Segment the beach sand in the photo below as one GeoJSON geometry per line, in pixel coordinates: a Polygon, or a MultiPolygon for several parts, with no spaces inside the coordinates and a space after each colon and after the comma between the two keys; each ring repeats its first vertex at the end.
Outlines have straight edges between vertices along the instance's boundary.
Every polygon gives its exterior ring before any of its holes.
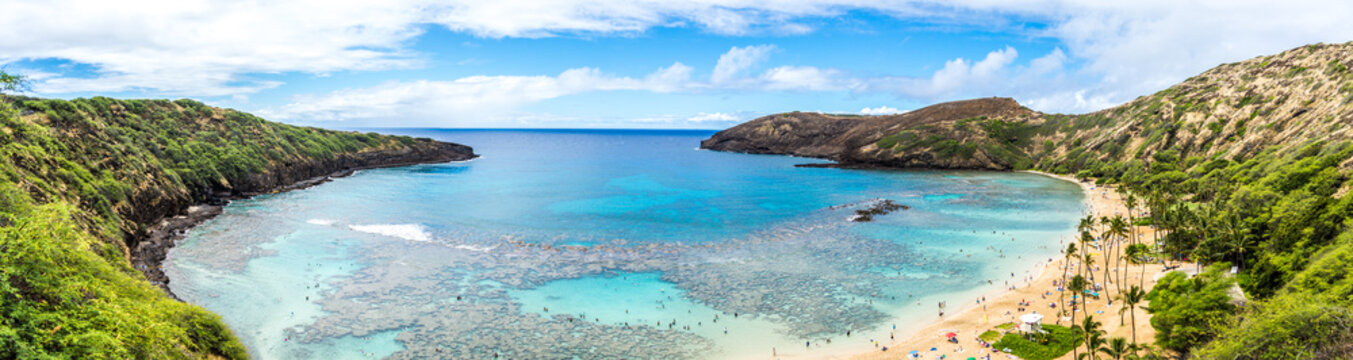
{"type": "MultiPolygon", "coordinates": [[[[898,328],[899,341],[884,341],[877,349],[865,353],[845,354],[813,354],[833,358],[868,359],[905,359],[911,350],[920,351],[920,359],[935,359],[942,354],[948,359],[982,358],[992,352],[975,341],[978,335],[999,325],[1017,321],[1020,315],[1033,312],[1045,315],[1044,324],[1057,324],[1056,309],[1049,308],[1049,303],[1059,301],[1054,281],[1063,280],[1063,259],[1058,259],[1042,267],[1032,281],[1019,283],[1016,289],[986,295],[986,302],[979,306],[975,299],[950,299],[948,304],[964,304],[961,310],[950,306],[942,320],[929,324],[914,324],[910,329],[898,328]],[[944,335],[951,332],[957,334],[958,344],[949,343],[944,335]],[[1019,302],[1026,301],[1033,303],[1020,313],[1019,302]],[[888,351],[880,350],[885,345],[888,351]]],[[[1113,283],[1104,283],[1105,289],[1098,300],[1091,299],[1087,307],[1107,332],[1105,338],[1120,337],[1132,339],[1131,316],[1125,312],[1120,320],[1121,303],[1115,300],[1111,306],[1107,302],[1119,295],[1113,283]]],[[[1127,209],[1113,188],[1081,182],[1069,177],[1040,173],[1080,184],[1085,192],[1088,211],[1098,219],[1102,216],[1127,215],[1127,209]]],[[[1139,343],[1151,343],[1155,333],[1146,311],[1139,308],[1136,312],[1136,338],[1139,343]]],[[[1163,265],[1153,264],[1145,267],[1144,289],[1148,291],[1154,284],[1154,277],[1163,270],[1163,265]]],[[[1139,265],[1123,264],[1129,275],[1122,287],[1138,283],[1144,269],[1139,265]]],[[[1151,244],[1152,236],[1150,227],[1138,227],[1138,237],[1144,243],[1151,244]]],[[[1096,255],[1096,282],[1103,282],[1103,258],[1096,255]]],[[[992,354],[992,359],[1011,359],[1010,354],[992,354]]],[[[1073,260],[1070,274],[1074,275],[1077,262],[1073,260]]],[[[1070,321],[1065,317],[1059,325],[1068,325],[1070,321]]],[[[1068,353],[1060,359],[1072,359],[1072,354],[1068,353]]],[[[1077,311],[1077,320],[1083,318],[1083,312],[1077,311]]]]}

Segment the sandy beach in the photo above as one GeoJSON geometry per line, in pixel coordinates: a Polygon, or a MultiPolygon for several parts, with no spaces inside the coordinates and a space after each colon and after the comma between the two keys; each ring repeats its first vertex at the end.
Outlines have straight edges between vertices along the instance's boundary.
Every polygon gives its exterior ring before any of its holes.
{"type": "MultiPolygon", "coordinates": [[[[1049,304],[1059,300],[1055,283],[1063,280],[1064,259],[1057,259],[1048,263],[1029,280],[1018,282],[1015,289],[987,295],[985,301],[979,304],[977,299],[951,299],[942,320],[931,324],[917,324],[911,328],[918,329],[895,341],[884,341],[873,351],[863,353],[832,355],[827,358],[876,359],[893,359],[908,358],[908,353],[913,350],[919,351],[919,359],[936,359],[943,355],[947,359],[982,358],[990,353],[992,359],[1010,359],[1015,357],[1005,353],[994,353],[976,341],[977,336],[1002,324],[1014,322],[1023,314],[1036,312],[1045,315],[1044,324],[1057,324],[1056,311],[1049,304]],[[960,341],[956,344],[947,341],[946,333],[955,333],[960,341]],[[1030,305],[1020,306],[1026,300],[1030,305]]],[[[1119,296],[1115,283],[1104,283],[1099,300],[1091,299],[1086,307],[1098,321],[1102,322],[1107,338],[1117,337],[1132,338],[1131,317],[1126,313],[1120,318],[1121,303],[1115,300],[1111,306],[1108,301],[1119,296]]],[[[1127,215],[1127,208],[1113,188],[1076,180],[1070,177],[1038,173],[1080,184],[1086,195],[1087,212],[1097,219],[1102,216],[1127,215]]],[[[1136,335],[1138,343],[1150,343],[1155,333],[1149,322],[1150,315],[1139,308],[1136,312],[1136,335]]],[[[1122,287],[1138,283],[1143,271],[1142,266],[1125,264],[1109,272],[1127,270],[1128,276],[1122,287]]],[[[1163,268],[1159,263],[1145,266],[1144,289],[1149,290],[1154,284],[1154,278],[1163,268]]],[[[1152,241],[1150,227],[1138,227],[1138,237],[1144,244],[1152,241]]],[[[1103,277],[1103,257],[1096,256],[1095,272],[1097,279],[1103,277]]],[[[1074,276],[1079,261],[1072,260],[1070,272],[1074,276]]],[[[1064,317],[1059,323],[1066,326],[1071,319],[1064,317]]],[[[1061,359],[1073,359],[1069,352],[1061,359]]],[[[1077,320],[1084,314],[1078,311],[1077,320]]]]}

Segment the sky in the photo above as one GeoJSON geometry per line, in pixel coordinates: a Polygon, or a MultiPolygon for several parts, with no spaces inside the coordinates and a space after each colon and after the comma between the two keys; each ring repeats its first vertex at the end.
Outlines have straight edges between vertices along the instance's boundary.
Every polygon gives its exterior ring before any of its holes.
{"type": "Polygon", "coordinates": [[[1319,42],[1353,42],[1353,1],[960,0],[950,1],[878,0],[700,0],[683,2],[646,0],[405,0],[359,1],[170,0],[164,1],[0,0],[0,70],[28,76],[32,83],[27,95],[44,97],[189,98],[291,124],[338,128],[383,127],[496,128],[676,128],[719,129],[769,114],[796,110],[874,115],[903,112],[939,102],[991,96],[1011,97],[1034,110],[1053,113],[1083,113],[1107,108],[1162,89],[1215,66],[1319,42]]]}

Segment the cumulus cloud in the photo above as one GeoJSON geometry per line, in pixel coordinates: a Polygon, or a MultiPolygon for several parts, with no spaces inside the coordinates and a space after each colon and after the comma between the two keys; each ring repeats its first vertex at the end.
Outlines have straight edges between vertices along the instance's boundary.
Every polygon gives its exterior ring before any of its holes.
{"type": "MultiPolygon", "coordinates": [[[[553,76],[473,76],[447,81],[394,82],[368,88],[345,89],[325,94],[300,96],[285,106],[258,111],[265,116],[283,120],[307,122],[396,119],[405,124],[423,122],[435,125],[474,126],[534,117],[516,112],[523,105],[576,94],[601,91],[639,91],[657,93],[696,93],[705,91],[810,92],[894,93],[903,98],[942,101],[965,97],[1001,95],[1009,93],[1032,94],[1018,99],[1036,106],[1063,106],[1063,99],[1070,96],[1076,106],[1106,105],[1108,98],[1084,93],[1067,93],[1066,79],[1058,75],[1064,55],[1059,49],[1033,60],[1029,66],[1013,66],[1019,54],[1010,46],[989,52],[982,60],[951,59],[944,67],[925,77],[855,77],[845,70],[807,66],[777,66],[758,73],[746,71],[744,65],[727,65],[733,61],[720,61],[725,67],[721,76],[702,81],[691,77],[694,69],[679,62],[640,77],[613,76],[595,68],[574,68],[553,76]],[[742,67],[736,71],[727,70],[729,66],[742,67]]],[[[632,120],[639,123],[697,124],[730,123],[748,116],[714,112],[683,117],[672,115],[654,116],[632,120]]],[[[735,47],[719,59],[746,57],[747,49],[773,49],[769,46],[735,47]]],[[[860,113],[873,115],[899,113],[895,107],[863,108],[860,113]]]]}
{"type": "Polygon", "coordinates": [[[93,67],[93,76],[57,77],[37,81],[35,90],[41,93],[145,90],[174,95],[213,96],[253,92],[281,85],[277,82],[252,80],[244,74],[267,74],[297,71],[317,74],[348,70],[375,70],[414,67],[421,61],[402,46],[405,41],[419,34],[416,9],[359,2],[336,4],[329,1],[305,0],[282,2],[193,1],[116,2],[61,0],[7,1],[0,20],[0,64],[26,59],[57,59],[93,67]]]}
{"type": "Polygon", "coordinates": [[[668,93],[688,86],[691,69],[679,62],[640,78],[607,75],[594,68],[576,68],[567,70],[555,76],[471,76],[449,81],[431,81],[391,82],[373,87],[344,89],[321,95],[301,95],[288,105],[258,111],[262,115],[275,119],[311,122],[382,119],[401,119],[410,120],[443,119],[467,125],[466,121],[501,121],[517,107],[526,104],[578,93],[595,91],[637,90],[668,93]]]}
{"type": "Polygon", "coordinates": [[[961,94],[965,90],[975,87],[989,87],[999,81],[1006,80],[1000,74],[1018,57],[1017,51],[1012,47],[1006,46],[1005,48],[988,53],[985,58],[974,63],[962,58],[957,58],[946,62],[944,67],[936,72],[927,79],[919,79],[901,82],[896,90],[900,93],[916,98],[930,99],[950,97],[961,94]]]}
{"type": "Polygon", "coordinates": [[[733,47],[727,52],[721,55],[718,60],[711,76],[711,82],[718,84],[726,83],[732,80],[746,70],[765,61],[775,48],[773,45],[760,45],[756,46],[733,47]]]}
{"type": "Polygon", "coordinates": [[[842,90],[851,86],[842,79],[843,72],[835,69],[825,69],[809,66],[782,66],[767,70],[760,78],[763,82],[760,86],[768,90],[824,91],[842,90]]]}
{"type": "Polygon", "coordinates": [[[867,107],[863,108],[858,112],[863,115],[889,115],[903,113],[904,111],[892,107],[886,106],[880,106],[875,108],[867,107]]]}

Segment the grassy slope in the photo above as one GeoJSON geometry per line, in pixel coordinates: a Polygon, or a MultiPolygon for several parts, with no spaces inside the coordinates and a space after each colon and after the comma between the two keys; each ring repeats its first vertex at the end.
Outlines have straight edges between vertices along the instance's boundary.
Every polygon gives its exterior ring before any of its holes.
{"type": "Polygon", "coordinates": [[[217,316],[195,306],[175,301],[143,279],[128,263],[126,240],[150,222],[145,208],[178,210],[246,177],[278,165],[332,157],[338,154],[397,148],[426,140],[305,128],[269,122],[241,112],[208,107],[193,101],[82,99],[71,101],[10,98],[0,100],[0,358],[204,358],[208,357],[247,358],[246,351],[217,316]]]}
{"type": "Polygon", "coordinates": [[[1353,43],[1309,45],[1280,53],[1216,67],[1175,86],[1110,109],[1083,115],[1044,114],[1031,111],[927,123],[870,139],[854,152],[879,155],[869,160],[887,163],[889,158],[934,157],[928,164],[980,164],[964,166],[1003,169],[1034,169],[1093,178],[1130,187],[1156,219],[1151,219],[1170,234],[1164,241],[1168,255],[1209,263],[1229,263],[1242,268],[1237,281],[1256,302],[1239,316],[1198,323],[1204,334],[1178,350],[1205,358],[1278,358],[1353,357],[1353,278],[1347,274],[1353,270],[1353,196],[1349,196],[1353,158],[1353,43]]]}

